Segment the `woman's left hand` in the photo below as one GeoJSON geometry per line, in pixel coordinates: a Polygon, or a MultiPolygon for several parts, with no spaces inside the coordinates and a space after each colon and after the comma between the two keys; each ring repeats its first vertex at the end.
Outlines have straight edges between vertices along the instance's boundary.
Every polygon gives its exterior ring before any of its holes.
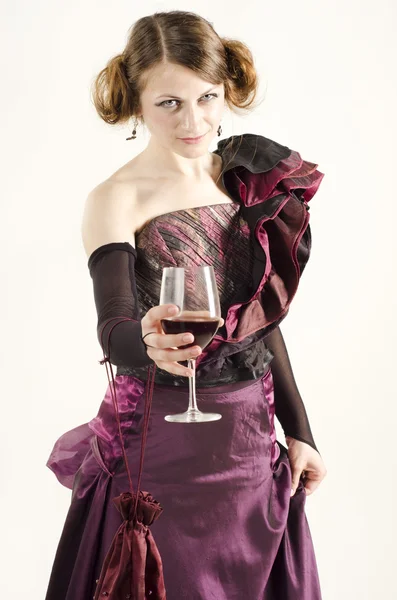
{"type": "Polygon", "coordinates": [[[312,447],[305,443],[288,436],[285,437],[288,448],[288,455],[291,467],[292,475],[291,496],[294,495],[298,486],[300,477],[303,471],[304,484],[306,495],[312,494],[319,485],[327,473],[324,463],[319,453],[312,447]]]}

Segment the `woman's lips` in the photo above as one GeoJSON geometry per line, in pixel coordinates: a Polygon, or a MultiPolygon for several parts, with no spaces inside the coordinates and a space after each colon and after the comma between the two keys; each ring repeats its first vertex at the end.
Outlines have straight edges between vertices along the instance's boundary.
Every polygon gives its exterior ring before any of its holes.
{"type": "Polygon", "coordinates": [[[191,144],[199,143],[203,138],[206,134],[204,134],[200,136],[195,138],[179,138],[186,143],[191,144]]]}

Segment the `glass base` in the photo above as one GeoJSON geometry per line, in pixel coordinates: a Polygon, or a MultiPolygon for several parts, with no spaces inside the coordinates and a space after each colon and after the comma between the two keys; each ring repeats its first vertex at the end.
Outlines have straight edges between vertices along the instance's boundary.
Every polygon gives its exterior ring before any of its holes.
{"type": "Polygon", "coordinates": [[[217,413],[204,413],[195,409],[194,411],[185,411],[187,412],[172,415],[168,415],[164,417],[166,421],[170,422],[187,423],[198,423],[216,421],[222,418],[222,415],[217,413]]]}

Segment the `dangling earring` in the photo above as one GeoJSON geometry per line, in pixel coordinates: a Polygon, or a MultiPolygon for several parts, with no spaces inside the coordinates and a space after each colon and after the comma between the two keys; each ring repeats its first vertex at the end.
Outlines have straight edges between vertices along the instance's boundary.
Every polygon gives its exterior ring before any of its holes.
{"type": "Polygon", "coordinates": [[[127,137],[126,140],[136,139],[136,129],[138,125],[138,123],[137,119],[135,119],[134,126],[134,128],[132,132],[132,136],[131,137],[127,137]]]}
{"type": "Polygon", "coordinates": [[[220,136],[222,132],[222,129],[220,124],[217,131],[219,137],[220,136]]]}

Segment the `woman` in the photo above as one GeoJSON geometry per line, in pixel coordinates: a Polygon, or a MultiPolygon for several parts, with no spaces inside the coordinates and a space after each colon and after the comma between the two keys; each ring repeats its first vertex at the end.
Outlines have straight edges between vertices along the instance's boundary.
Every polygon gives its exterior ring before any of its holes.
{"type": "Polygon", "coordinates": [[[72,500],[55,559],[46,600],[81,600],[89,598],[157,598],[201,600],[318,600],[321,595],[314,550],[304,509],[306,494],[313,493],[327,472],[314,442],[304,405],[297,388],[279,325],[287,314],[311,250],[308,205],[323,177],[315,164],[301,159],[299,153],[262,136],[249,133],[219,141],[215,153],[207,149],[220,129],[225,106],[232,109],[252,107],[256,92],[257,78],[251,53],[243,43],[219,38],[209,22],[195,14],[174,10],[142,18],[133,25],[124,53],[112,59],[95,80],[93,100],[100,117],[110,124],[136,119],[132,139],[136,138],[138,122],[145,123],[151,135],[147,148],[91,191],[86,202],[82,230],[98,316],[98,337],[105,355],[103,362],[118,366],[115,379],[116,405],[110,382],[96,418],[66,433],[57,441],[48,462],[60,481],[73,490],[72,500]],[[181,335],[165,335],[160,322],[174,306],[158,304],[162,271],[164,266],[185,266],[210,263],[215,269],[223,319],[215,337],[202,352],[200,347],[179,348],[189,342],[181,335]],[[144,470],[140,490],[148,490],[164,511],[149,529],[153,536],[141,590],[130,594],[121,580],[131,565],[112,553],[123,536],[134,535],[112,500],[128,490],[130,472],[135,478],[139,470],[141,432],[148,425],[144,470]],[[221,421],[190,425],[165,422],[164,415],[186,409],[189,371],[184,363],[191,356],[197,357],[197,398],[202,411],[221,412],[221,421]],[[285,431],[288,450],[275,439],[274,414],[285,431]],[[146,412],[151,373],[153,378],[150,420],[146,412]],[[105,588],[116,570],[119,580],[109,592],[105,588]]]}

